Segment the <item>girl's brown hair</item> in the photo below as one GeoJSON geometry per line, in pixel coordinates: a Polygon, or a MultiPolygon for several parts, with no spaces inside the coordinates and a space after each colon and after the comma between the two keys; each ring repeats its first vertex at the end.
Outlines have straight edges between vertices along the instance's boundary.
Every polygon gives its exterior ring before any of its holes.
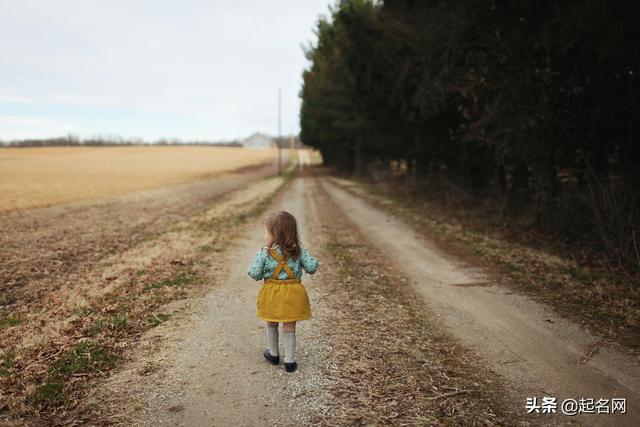
{"type": "Polygon", "coordinates": [[[271,236],[271,241],[267,243],[269,247],[278,244],[283,252],[284,256],[298,258],[301,253],[299,237],[296,220],[294,216],[285,211],[281,211],[274,214],[270,215],[263,219],[262,224],[269,232],[271,236]]]}

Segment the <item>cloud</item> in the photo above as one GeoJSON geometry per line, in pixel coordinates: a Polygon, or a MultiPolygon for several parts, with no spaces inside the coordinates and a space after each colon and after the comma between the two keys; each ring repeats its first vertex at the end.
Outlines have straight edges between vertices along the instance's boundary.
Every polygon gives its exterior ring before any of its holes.
{"type": "Polygon", "coordinates": [[[6,88],[0,88],[0,104],[31,104],[37,102],[36,99],[28,96],[24,96],[13,90],[6,88]]]}
{"type": "Polygon", "coordinates": [[[62,136],[72,132],[76,132],[80,130],[79,126],[74,123],[62,122],[43,117],[14,116],[6,115],[0,115],[0,126],[2,129],[2,140],[10,140],[32,138],[46,138],[56,136],[62,136]]]}

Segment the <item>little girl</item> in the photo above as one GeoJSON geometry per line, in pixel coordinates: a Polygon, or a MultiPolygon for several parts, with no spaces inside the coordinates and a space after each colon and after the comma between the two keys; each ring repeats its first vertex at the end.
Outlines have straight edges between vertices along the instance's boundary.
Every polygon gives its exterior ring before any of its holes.
{"type": "Polygon", "coordinates": [[[263,354],[266,359],[273,364],[279,364],[278,335],[278,323],[282,321],[285,352],[285,368],[287,372],[294,372],[297,368],[295,357],[295,329],[296,321],[311,319],[311,313],[308,295],[301,282],[302,270],[310,274],[316,273],[318,265],[317,259],[309,254],[300,244],[296,220],[293,215],[285,211],[281,211],[264,219],[262,225],[265,232],[266,245],[256,254],[255,259],[247,272],[255,281],[265,279],[257,297],[257,316],[266,322],[268,348],[263,354]]]}

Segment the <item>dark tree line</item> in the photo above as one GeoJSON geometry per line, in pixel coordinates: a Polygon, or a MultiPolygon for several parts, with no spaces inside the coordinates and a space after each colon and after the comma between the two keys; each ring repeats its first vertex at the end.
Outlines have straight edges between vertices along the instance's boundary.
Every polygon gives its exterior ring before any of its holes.
{"type": "Polygon", "coordinates": [[[572,238],[597,237],[603,249],[622,262],[639,266],[639,226],[640,146],[638,142],[640,115],[639,70],[640,42],[640,2],[532,0],[389,0],[382,2],[340,0],[317,25],[318,41],[305,52],[312,65],[305,71],[300,117],[302,142],[320,150],[326,164],[362,175],[371,167],[400,169],[420,187],[438,175],[476,195],[496,197],[504,203],[508,213],[531,213],[538,227],[572,238]]]}
{"type": "Polygon", "coordinates": [[[128,139],[116,137],[105,137],[82,139],[72,136],[41,139],[27,139],[11,141],[6,143],[0,142],[0,147],[53,147],[76,146],[124,146],[171,145],[183,146],[192,145],[215,146],[229,146],[242,147],[241,141],[220,142],[208,141],[183,141],[179,139],[161,139],[151,142],[146,142],[140,139],[128,139]]]}

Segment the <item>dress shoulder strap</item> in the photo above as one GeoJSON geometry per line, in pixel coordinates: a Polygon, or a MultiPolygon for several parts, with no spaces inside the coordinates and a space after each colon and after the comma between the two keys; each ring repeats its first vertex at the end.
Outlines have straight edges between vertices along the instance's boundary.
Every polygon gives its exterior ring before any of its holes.
{"type": "Polygon", "coordinates": [[[288,262],[289,257],[284,257],[277,252],[274,248],[270,248],[269,252],[272,257],[278,261],[278,264],[274,270],[271,277],[273,279],[277,279],[280,272],[284,269],[287,273],[289,279],[294,279],[297,277],[291,268],[289,267],[288,262]]]}

